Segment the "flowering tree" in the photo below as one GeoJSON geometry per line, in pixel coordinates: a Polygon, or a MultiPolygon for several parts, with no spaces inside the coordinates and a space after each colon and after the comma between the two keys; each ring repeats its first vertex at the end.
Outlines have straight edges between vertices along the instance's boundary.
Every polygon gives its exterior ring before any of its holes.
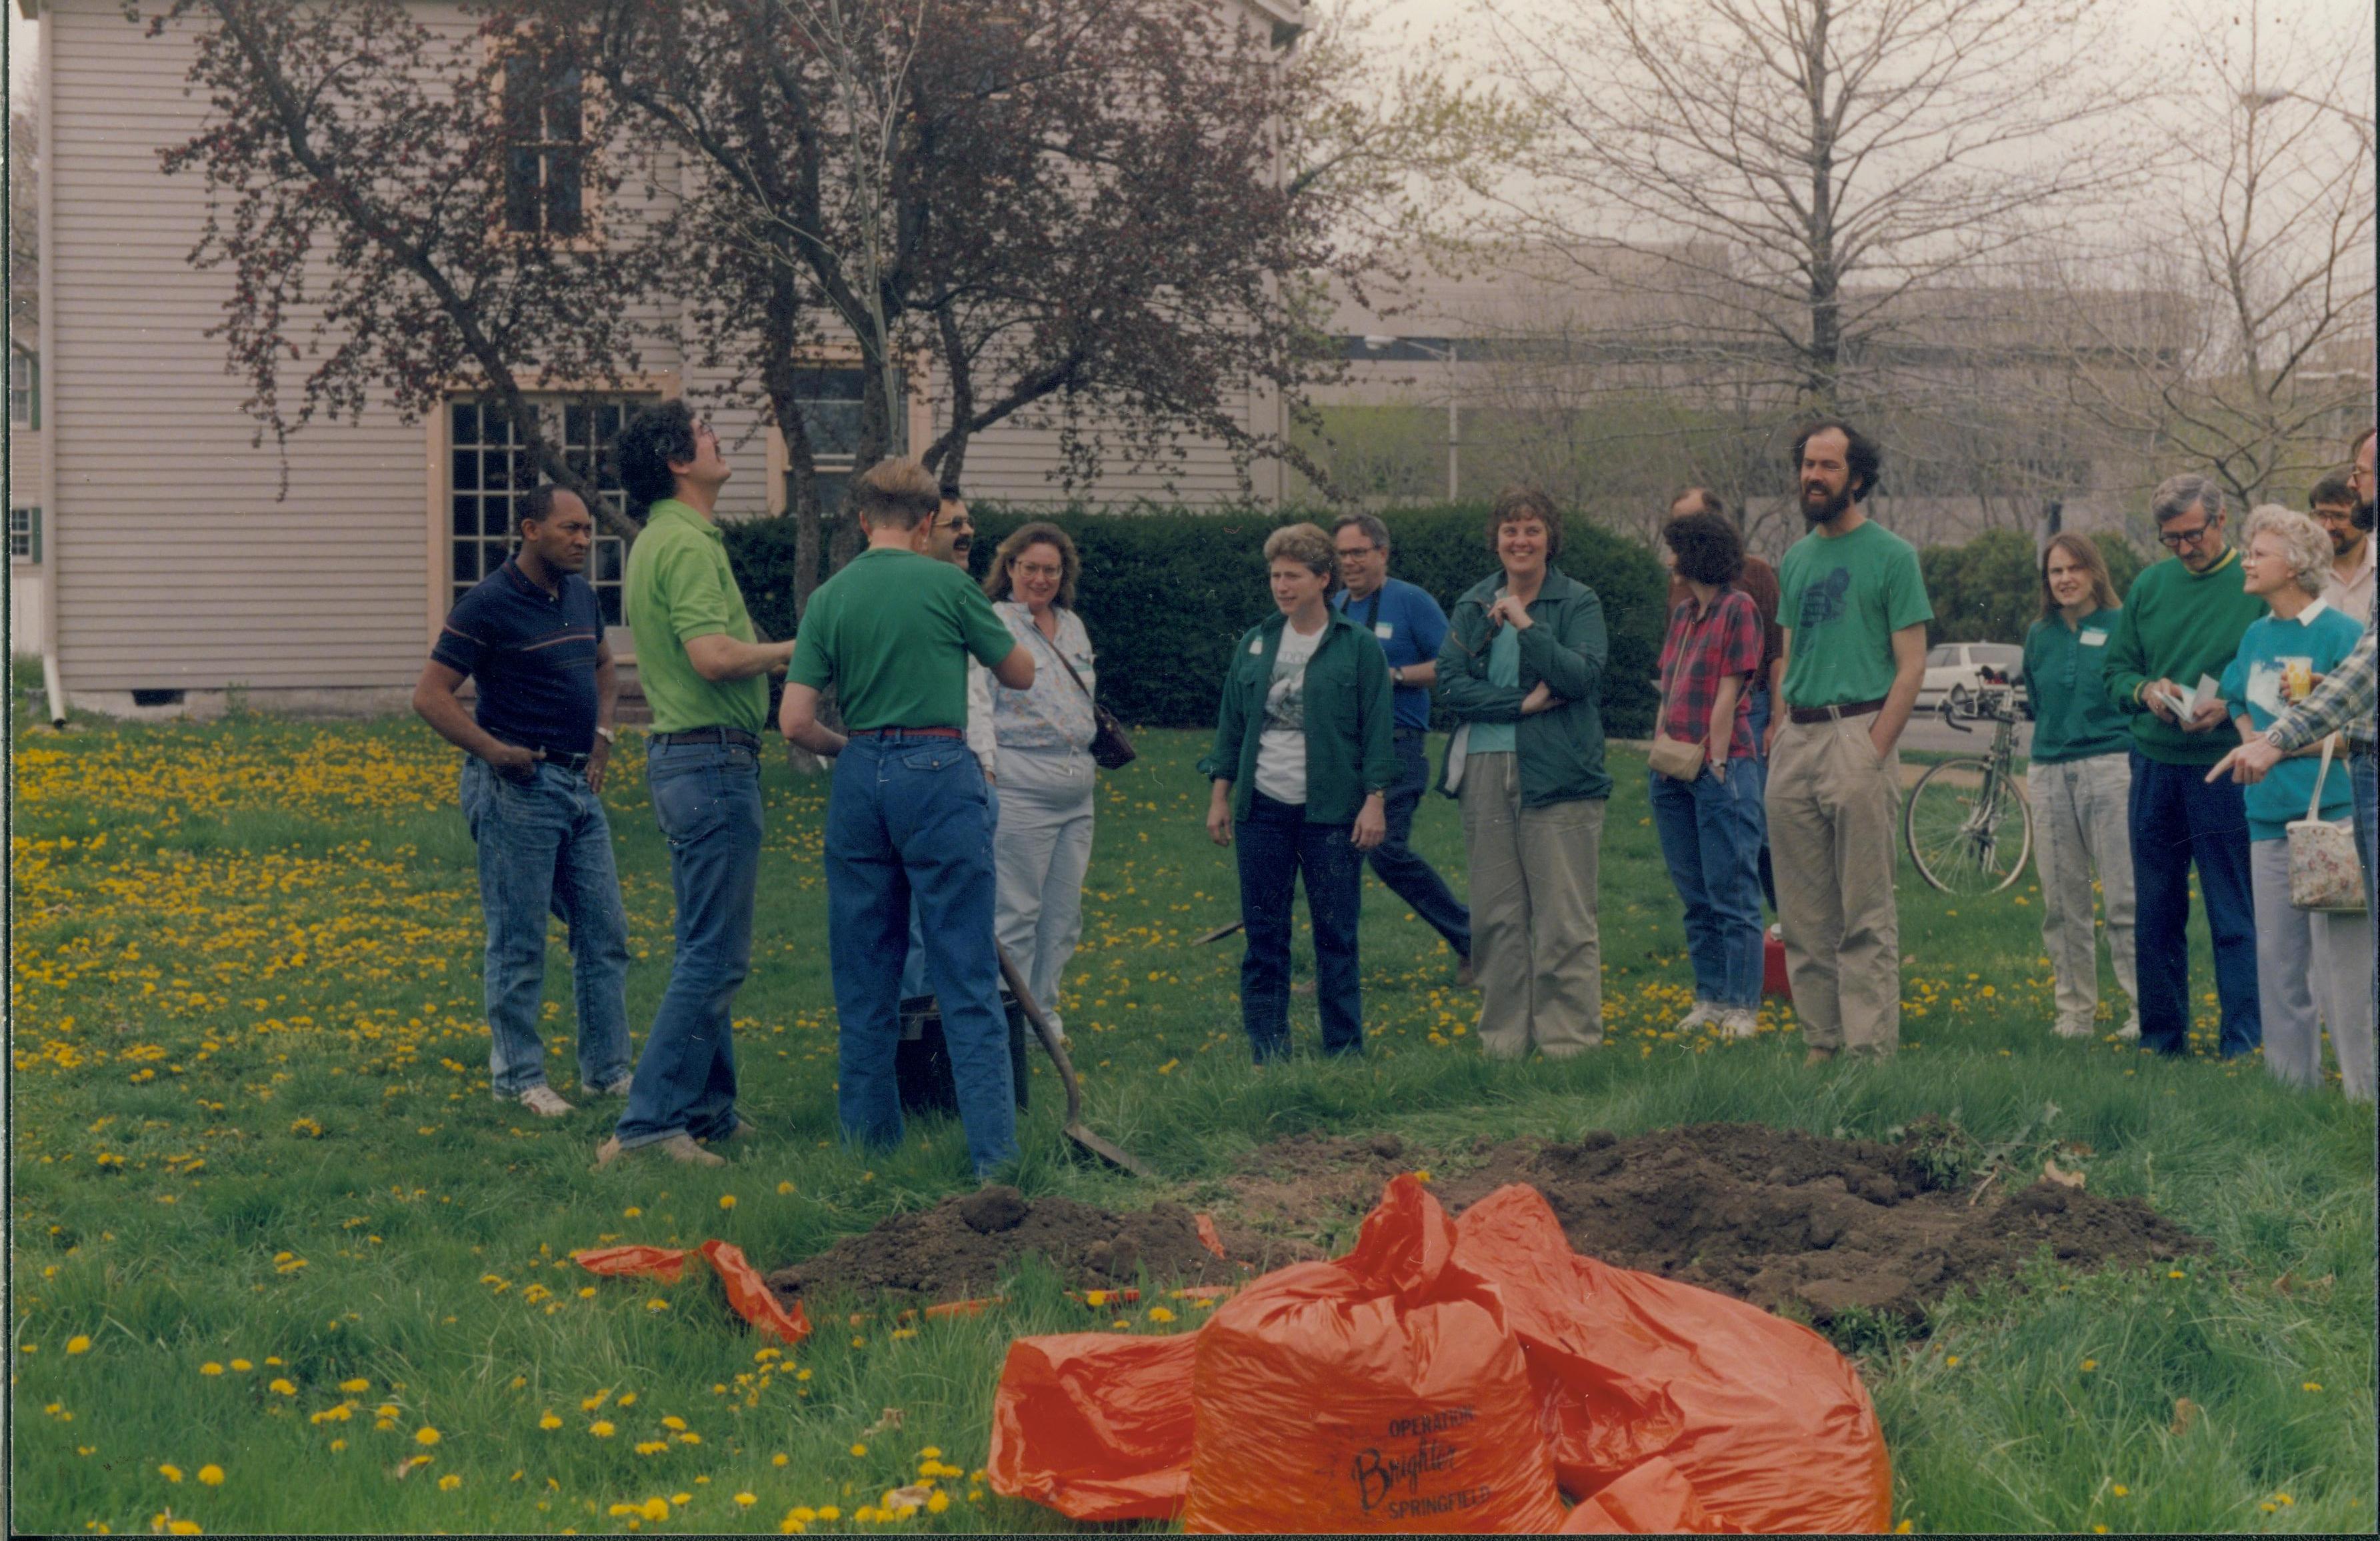
{"type": "MultiPolygon", "coordinates": [[[[412,421],[460,387],[477,392],[516,427],[536,475],[574,486],[585,481],[528,408],[527,393],[541,388],[602,389],[636,368],[628,302],[643,289],[641,246],[592,238],[592,216],[624,183],[622,167],[595,138],[575,77],[473,24],[432,26],[401,0],[176,0],[145,17],[152,34],[178,25],[197,30],[189,83],[212,103],[204,128],[161,154],[165,173],[204,176],[211,209],[191,261],[233,275],[218,334],[250,391],[243,406],[279,444],[319,416],[355,418],[379,394],[412,421]]],[[[586,500],[616,532],[633,537],[634,523],[590,494],[586,500]]]]}

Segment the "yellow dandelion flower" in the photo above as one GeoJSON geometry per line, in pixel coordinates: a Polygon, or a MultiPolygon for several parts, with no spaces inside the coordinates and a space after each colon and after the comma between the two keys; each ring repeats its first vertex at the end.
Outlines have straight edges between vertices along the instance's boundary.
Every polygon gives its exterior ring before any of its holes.
{"type": "Polygon", "coordinates": [[[245,1373],[254,1368],[251,1362],[242,1358],[235,1358],[230,1362],[231,1367],[234,1371],[245,1373]]]}
{"type": "Polygon", "coordinates": [[[2316,1393],[2325,1389],[2320,1382],[2309,1380],[2302,1383],[2302,1390],[2311,1393],[2316,1393]]]}
{"type": "Polygon", "coordinates": [[[459,1474],[450,1474],[440,1477],[438,1486],[441,1491],[454,1491],[461,1486],[463,1480],[459,1474]]]}
{"type": "Polygon", "coordinates": [[[737,1200],[736,1195],[730,1194],[721,1195],[718,1200],[718,1207],[723,1210],[731,1210],[736,1206],[737,1200]]]}
{"type": "Polygon", "coordinates": [[[651,1312],[658,1312],[669,1309],[671,1304],[667,1299],[656,1297],[646,1302],[646,1309],[651,1312]]]}
{"type": "Polygon", "coordinates": [[[778,1467],[783,1467],[788,1464],[788,1456],[783,1452],[777,1452],[771,1456],[771,1465],[778,1467]]]}
{"type": "Polygon", "coordinates": [[[285,1377],[276,1377],[268,1383],[268,1389],[280,1395],[294,1396],[297,1391],[296,1385],[285,1377]]]}
{"type": "Polygon", "coordinates": [[[791,1195],[795,1192],[795,1185],[791,1181],[781,1181],[776,1189],[777,1193],[782,1195],[791,1195]]]}
{"type": "Polygon", "coordinates": [[[940,1514],[948,1510],[951,1501],[947,1494],[938,1491],[929,1497],[924,1507],[929,1513],[940,1514]]]}
{"type": "Polygon", "coordinates": [[[676,1431],[683,1431],[688,1426],[682,1417],[673,1414],[662,1417],[662,1422],[663,1427],[676,1431]]]}
{"type": "Polygon", "coordinates": [[[634,1219],[642,1217],[642,1209],[638,1207],[631,1206],[623,1210],[625,1218],[634,1219]]]}
{"type": "Polygon", "coordinates": [[[433,1426],[424,1426],[416,1431],[414,1438],[417,1443],[426,1447],[435,1445],[441,1441],[442,1434],[433,1426]]]}
{"type": "Polygon", "coordinates": [[[2130,1496],[2130,1490],[2127,1486],[2120,1484],[2116,1484],[2111,1488],[2112,1495],[2118,1498],[2125,1498],[2130,1496]]]}
{"type": "Polygon", "coordinates": [[[224,1367],[220,1363],[210,1361],[200,1365],[200,1373],[204,1376],[216,1377],[224,1374],[224,1367]]]}
{"type": "Polygon", "coordinates": [[[184,1474],[178,1466],[171,1463],[163,1463],[156,1470],[170,1482],[179,1484],[183,1479],[184,1474]]]}
{"type": "Polygon", "coordinates": [[[1170,1323],[1175,1319],[1175,1314],[1166,1307],[1157,1306],[1151,1308],[1148,1314],[1149,1320],[1160,1324],[1170,1323]]]}
{"type": "Polygon", "coordinates": [[[556,1414],[549,1411],[541,1414],[538,1426],[540,1429],[549,1430],[556,1429],[563,1426],[563,1420],[556,1414]]]}
{"type": "Polygon", "coordinates": [[[201,1466],[196,1474],[197,1480],[203,1485],[213,1486],[222,1485],[225,1477],[224,1470],[218,1464],[209,1463],[201,1466]]]}
{"type": "Polygon", "coordinates": [[[601,1438],[607,1438],[613,1437],[616,1431],[613,1423],[608,1420],[597,1420],[589,1426],[588,1432],[594,1437],[601,1438]]]}
{"type": "Polygon", "coordinates": [[[91,1340],[87,1335],[78,1334],[69,1338],[64,1351],[70,1355],[79,1354],[88,1352],[91,1346],[91,1340]]]}
{"type": "Polygon", "coordinates": [[[370,1383],[365,1378],[352,1378],[339,1383],[338,1389],[347,1394],[360,1394],[369,1390],[370,1383]]]}
{"type": "Polygon", "coordinates": [[[666,1520],[670,1515],[670,1506],[667,1499],[657,1497],[646,1501],[640,1511],[642,1519],[655,1522],[666,1520]]]}

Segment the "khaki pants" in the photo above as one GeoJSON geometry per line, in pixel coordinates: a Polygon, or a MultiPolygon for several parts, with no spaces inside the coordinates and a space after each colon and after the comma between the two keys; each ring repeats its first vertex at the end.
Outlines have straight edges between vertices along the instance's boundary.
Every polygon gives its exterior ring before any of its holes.
{"type": "Polygon", "coordinates": [[[1888,1056],[1898,1048],[1900,1004],[1895,836],[1900,802],[1898,753],[1878,759],[1869,735],[1875,715],[1809,724],[1786,722],[1779,731],[1765,795],[1781,928],[1795,1012],[1810,1047],[1888,1056]]]}
{"type": "Polygon", "coordinates": [[[2099,999],[2092,870],[2097,871],[2111,962],[2133,1026],[2138,1026],[2133,880],[2129,814],[2131,774],[2127,751],[2050,764],[2034,762],[2026,777],[2035,832],[2034,856],[2044,901],[2044,951],[2052,962],[2057,1015],[2060,1024],[2093,1027],[2099,999]]]}
{"type": "Polygon", "coordinates": [[[1567,801],[1535,809],[1522,807],[1517,756],[1509,752],[1470,755],[1459,795],[1467,852],[1475,977],[1484,995],[1476,1029],[1484,1051],[1492,1058],[1521,1058],[1534,1046],[1551,1059],[1574,1054],[1601,1042],[1601,977],[1597,911],[1598,851],[1606,804],[1600,799],[1567,801]]]}

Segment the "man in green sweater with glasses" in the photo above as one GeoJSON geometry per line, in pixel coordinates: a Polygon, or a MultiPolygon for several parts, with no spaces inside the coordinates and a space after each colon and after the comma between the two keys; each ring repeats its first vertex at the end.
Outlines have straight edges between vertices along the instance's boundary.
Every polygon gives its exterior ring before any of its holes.
{"type": "Polygon", "coordinates": [[[2172,1056],[2186,1052],[2190,1012],[2186,929],[2191,868],[2196,866],[2210,929],[2221,1015],[2219,1050],[2227,1060],[2249,1053],[2262,1045],[2247,815],[2240,787],[2226,780],[2210,785],[2204,778],[2236,742],[2220,698],[2196,703],[2201,677],[2221,678],[2248,627],[2266,608],[2242,587],[2239,553],[2225,541],[2225,493],[2212,479],[2185,474],[2168,479],[2153,493],[2151,512],[2171,560],[2154,563],[2134,580],[2108,637],[2104,676],[2111,704],[2131,719],[2130,832],[2134,871],[2141,1046],[2172,1056]]]}

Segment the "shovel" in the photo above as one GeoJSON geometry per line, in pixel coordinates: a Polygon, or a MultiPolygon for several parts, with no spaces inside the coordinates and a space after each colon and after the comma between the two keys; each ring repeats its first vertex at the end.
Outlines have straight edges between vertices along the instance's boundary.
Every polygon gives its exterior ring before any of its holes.
{"type": "Polygon", "coordinates": [[[1244,927],[1244,921],[1234,921],[1192,939],[1190,945],[1196,946],[1213,943],[1242,930],[1244,927]]]}
{"type": "Polygon", "coordinates": [[[1047,1020],[1003,947],[999,949],[999,962],[1006,985],[1039,1037],[1062,1080],[1067,1099],[1063,1134],[1077,1148],[1126,1173],[1142,1178],[1154,1178],[1158,1174],[1143,1162],[1084,1125],[1081,1114],[1081,1099],[1077,1078],[1062,1043],[1047,1020]]]}

